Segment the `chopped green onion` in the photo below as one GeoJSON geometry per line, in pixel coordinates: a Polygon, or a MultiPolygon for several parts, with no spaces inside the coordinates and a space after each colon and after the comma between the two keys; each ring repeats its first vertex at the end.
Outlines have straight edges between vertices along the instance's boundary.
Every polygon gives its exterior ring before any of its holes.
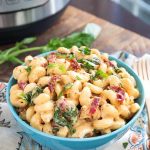
{"type": "Polygon", "coordinates": [[[67,69],[66,71],[66,68],[64,64],[58,64],[59,68],[62,72],[62,73],[66,73],[67,69]]]}
{"type": "Polygon", "coordinates": [[[56,56],[60,57],[61,58],[66,58],[67,56],[67,54],[57,53],[56,52],[56,56]]]}
{"type": "Polygon", "coordinates": [[[73,58],[74,60],[75,56],[74,54],[70,54],[68,57],[68,59],[72,60],[73,58]]]}
{"type": "Polygon", "coordinates": [[[60,69],[62,73],[66,73],[67,70],[66,69],[65,64],[51,63],[49,65],[48,63],[48,68],[52,69],[58,67],[59,69],[59,71],[60,69]]]}
{"type": "Polygon", "coordinates": [[[48,63],[48,68],[54,68],[58,66],[56,63],[50,63],[49,65],[48,63]]]}
{"type": "Polygon", "coordinates": [[[122,71],[120,68],[116,67],[114,67],[115,72],[117,73],[121,73],[122,71]]]}
{"type": "Polygon", "coordinates": [[[79,51],[84,54],[86,55],[90,55],[91,53],[91,52],[90,48],[86,47],[83,47],[79,48],[79,51]]]}
{"type": "Polygon", "coordinates": [[[31,66],[29,66],[25,69],[29,74],[31,71],[31,66]]]}
{"type": "Polygon", "coordinates": [[[80,80],[82,79],[78,76],[76,76],[77,81],[78,80],[80,80]]]}
{"type": "Polygon", "coordinates": [[[96,80],[94,79],[99,78],[103,79],[108,77],[108,74],[104,72],[101,70],[97,70],[94,77],[93,75],[91,78],[92,80],[96,80]]]}

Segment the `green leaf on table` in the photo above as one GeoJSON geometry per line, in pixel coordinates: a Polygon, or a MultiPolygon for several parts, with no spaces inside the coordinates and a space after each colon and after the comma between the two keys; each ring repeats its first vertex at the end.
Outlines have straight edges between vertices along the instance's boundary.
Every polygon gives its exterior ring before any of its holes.
{"type": "Polygon", "coordinates": [[[64,38],[55,38],[51,39],[45,47],[43,47],[42,52],[48,52],[52,50],[56,50],[57,48],[62,47],[70,48],[75,45],[79,47],[84,46],[90,47],[94,40],[93,36],[90,35],[90,34],[78,32],[76,33],[74,33],[64,38]]]}
{"type": "Polygon", "coordinates": [[[29,37],[24,39],[20,42],[23,44],[30,44],[34,42],[34,40],[35,42],[37,38],[35,37],[29,37]]]}
{"type": "MultiPolygon", "coordinates": [[[[2,64],[6,62],[19,63],[21,64],[22,62],[18,57],[18,56],[27,52],[38,51],[45,52],[49,52],[53,50],[55,50],[60,47],[63,47],[70,48],[75,45],[79,47],[83,46],[90,47],[91,47],[91,45],[97,37],[99,34],[101,30],[101,28],[99,25],[92,23],[88,23],[90,24],[87,24],[83,30],[84,31],[73,33],[67,37],[61,38],[54,38],[52,39],[45,45],[40,46],[36,47],[27,47],[27,45],[32,43],[38,38],[34,37],[31,37],[23,39],[21,42],[17,42],[13,47],[6,49],[1,52],[0,53],[0,64],[2,64]]],[[[85,53],[89,53],[87,50],[85,53]]]]}

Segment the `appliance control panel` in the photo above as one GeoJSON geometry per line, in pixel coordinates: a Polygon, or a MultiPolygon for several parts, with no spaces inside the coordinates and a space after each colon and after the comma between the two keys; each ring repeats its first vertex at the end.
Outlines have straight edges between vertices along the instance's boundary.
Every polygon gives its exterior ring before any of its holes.
{"type": "Polygon", "coordinates": [[[0,0],[0,13],[8,13],[14,11],[18,11],[26,9],[30,9],[31,8],[40,6],[46,3],[47,2],[49,1],[47,0],[0,0]]]}

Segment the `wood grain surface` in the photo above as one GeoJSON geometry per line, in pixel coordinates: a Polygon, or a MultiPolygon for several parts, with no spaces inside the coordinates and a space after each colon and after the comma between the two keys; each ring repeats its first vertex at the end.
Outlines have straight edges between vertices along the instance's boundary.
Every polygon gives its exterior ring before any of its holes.
{"type": "MultiPolygon", "coordinates": [[[[93,44],[92,48],[93,47],[106,52],[111,53],[120,50],[125,50],[137,56],[141,56],[145,53],[150,53],[150,40],[135,33],[110,23],[102,19],[96,17],[88,13],[71,6],[69,6],[66,10],[62,17],[50,28],[44,33],[39,36],[37,41],[32,45],[30,46],[34,46],[46,44],[49,40],[50,38],[55,37],[63,37],[70,34],[70,33],[81,30],[87,23],[93,22],[98,24],[102,27],[102,31],[101,34],[93,44]]],[[[7,82],[12,73],[14,66],[13,64],[8,63],[0,66],[0,81],[4,81],[7,82]]],[[[9,47],[12,45],[7,45],[5,46],[1,46],[0,49],[6,49],[4,48],[9,47]]],[[[30,54],[34,55],[39,54],[34,52],[35,53],[27,53],[26,55],[30,54]]],[[[24,56],[21,56],[21,58],[25,58],[25,54],[24,56]]]]}

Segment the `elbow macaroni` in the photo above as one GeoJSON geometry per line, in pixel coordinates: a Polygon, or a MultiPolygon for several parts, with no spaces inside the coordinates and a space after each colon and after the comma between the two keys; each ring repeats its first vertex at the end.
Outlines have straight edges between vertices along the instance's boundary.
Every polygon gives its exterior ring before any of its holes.
{"type": "Polygon", "coordinates": [[[136,101],[140,94],[136,86],[136,80],[123,68],[116,67],[118,62],[110,61],[106,53],[101,54],[98,49],[89,49],[83,46],[79,48],[75,45],[70,49],[63,47],[58,48],[56,52],[50,53],[48,57],[37,57],[27,56],[25,59],[25,65],[16,67],[13,71],[13,75],[17,82],[18,83],[12,86],[10,92],[10,101],[22,119],[26,121],[33,127],[43,132],[63,137],[81,138],[95,136],[102,134],[107,134],[124,126],[129,119],[141,108],[136,101]],[[118,68],[119,72],[115,69],[118,68]]]}

